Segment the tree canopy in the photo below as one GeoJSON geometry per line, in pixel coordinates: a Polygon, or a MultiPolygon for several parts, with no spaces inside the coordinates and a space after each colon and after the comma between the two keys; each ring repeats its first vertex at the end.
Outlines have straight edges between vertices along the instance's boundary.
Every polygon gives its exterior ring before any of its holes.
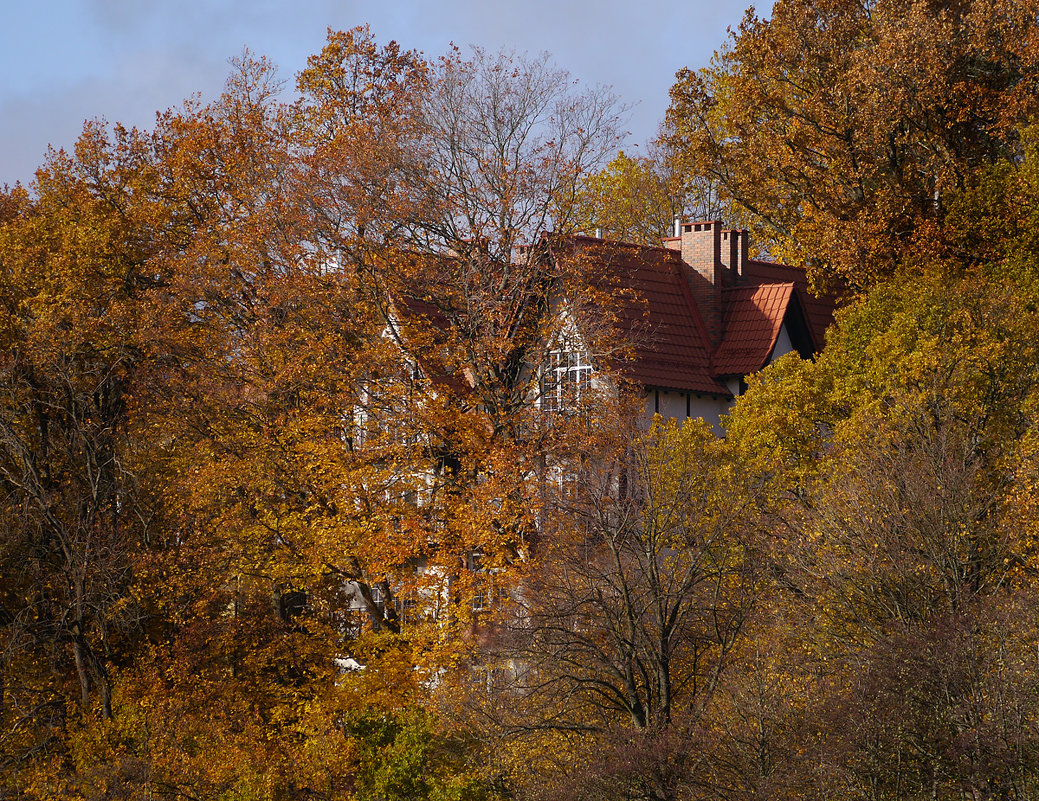
{"type": "Polygon", "coordinates": [[[1035,130],[1036,9],[1026,3],[779,1],[768,21],[750,13],[707,70],[679,73],[659,159],[616,154],[623,111],[608,89],[582,87],[544,59],[475,49],[430,60],[361,28],[330,33],[288,97],[267,60],[240,58],[221,98],[162,113],[148,132],[88,123],[73,153],[52,152],[31,185],[0,192],[0,797],[16,799],[626,799],[1030,799],[1038,793],[1039,425],[1039,152],[1035,130]],[[757,228],[766,248],[852,290],[814,361],[790,354],[749,380],[719,435],[702,421],[645,421],[645,398],[612,365],[627,346],[613,324],[608,260],[553,257],[558,235],[582,231],[650,242],[699,202],[757,228]],[[589,353],[569,364],[575,331],[589,353]]]}
{"type": "Polygon", "coordinates": [[[977,166],[1020,154],[1019,129],[1036,113],[1038,44],[1035,6],[1028,2],[972,2],[780,0],[767,20],[749,12],[707,69],[681,71],[672,89],[667,121],[669,142],[686,158],[686,174],[715,179],[720,196],[761,236],[774,256],[811,267],[818,278],[837,277],[853,287],[864,287],[892,271],[928,222],[941,221],[948,193],[963,188],[977,166]]]}

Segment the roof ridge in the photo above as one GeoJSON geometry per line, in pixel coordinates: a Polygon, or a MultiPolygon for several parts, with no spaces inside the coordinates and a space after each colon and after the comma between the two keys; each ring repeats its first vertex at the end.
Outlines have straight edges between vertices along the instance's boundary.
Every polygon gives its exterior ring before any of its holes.
{"type": "Polygon", "coordinates": [[[574,240],[579,240],[590,243],[600,243],[611,246],[629,249],[647,250],[672,254],[680,259],[680,253],[678,250],[664,246],[652,245],[629,242],[623,240],[609,239],[582,234],[571,234],[565,236],[574,240]]]}

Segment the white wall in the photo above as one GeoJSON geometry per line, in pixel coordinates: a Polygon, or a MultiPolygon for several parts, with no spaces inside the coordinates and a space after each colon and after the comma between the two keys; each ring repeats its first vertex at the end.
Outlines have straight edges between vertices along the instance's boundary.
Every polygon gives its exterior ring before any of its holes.
{"type": "Polygon", "coordinates": [[[768,363],[770,364],[779,358],[795,349],[790,338],[786,325],[783,324],[778,335],[773,351],[768,363]]]}
{"type": "Polygon", "coordinates": [[[720,416],[728,412],[731,403],[728,399],[694,393],[665,390],[650,390],[645,399],[645,419],[648,424],[658,412],[663,419],[675,419],[680,421],[689,418],[702,418],[713,426],[716,432],[721,435],[720,416]]]}
{"type": "MultiPolygon", "coordinates": [[[[682,420],[688,417],[694,418],[699,417],[710,423],[717,433],[721,434],[720,417],[730,411],[732,400],[693,393],[663,390],[649,390],[645,402],[645,420],[647,424],[653,419],[655,413],[659,413],[664,420],[671,419],[682,420]]],[[[782,356],[795,350],[785,323],[780,329],[775,346],[768,362],[770,364],[782,356]]],[[[731,378],[725,381],[726,387],[735,399],[740,393],[740,378],[731,378]]]]}

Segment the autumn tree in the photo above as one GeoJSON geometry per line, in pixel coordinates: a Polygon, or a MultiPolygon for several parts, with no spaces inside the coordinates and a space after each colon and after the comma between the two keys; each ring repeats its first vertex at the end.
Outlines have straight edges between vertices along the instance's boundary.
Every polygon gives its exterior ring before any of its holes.
{"type": "MultiPolygon", "coordinates": [[[[777,768],[790,792],[825,796],[825,786],[839,786],[852,797],[956,797],[960,792],[982,797],[1026,798],[1035,791],[1036,742],[1030,733],[1028,695],[1036,677],[1024,655],[1034,642],[1030,627],[1006,628],[1007,616],[1036,602],[1032,505],[1025,502],[1033,469],[1033,407],[1036,389],[1035,314],[1028,274],[1015,284],[1001,278],[998,263],[955,274],[911,271],[874,288],[862,302],[842,312],[826,349],[814,364],[788,358],[757,380],[732,415],[728,436],[756,467],[768,492],[775,594],[769,613],[780,633],[791,624],[811,633],[808,647],[787,639],[790,656],[751,663],[743,681],[771,685],[772,713],[745,715],[774,730],[770,740],[795,760],[777,768]],[[795,750],[788,746],[800,735],[797,725],[821,733],[795,750]],[[815,706],[805,704],[804,683],[814,688],[815,706]]],[[[733,736],[738,717],[723,726],[733,736]]],[[[744,688],[741,705],[754,700],[744,688]]]]}
{"type": "Polygon", "coordinates": [[[80,717],[113,717],[114,670],[134,653],[143,615],[130,590],[134,555],[154,532],[155,500],[140,478],[138,455],[144,446],[130,410],[154,363],[155,355],[142,343],[143,304],[163,278],[146,264],[154,251],[134,192],[149,182],[139,171],[147,145],[137,132],[116,129],[114,145],[97,125],[88,126],[73,155],[55,153],[37,174],[33,195],[18,188],[5,199],[0,241],[3,358],[0,364],[0,469],[3,584],[0,673],[0,713],[4,725],[0,758],[6,772],[61,753],[66,731],[80,717]]]}
{"type": "Polygon", "coordinates": [[[729,216],[718,206],[710,180],[700,180],[681,174],[674,156],[665,145],[657,144],[644,156],[630,156],[621,150],[604,169],[584,178],[577,200],[578,225],[588,236],[597,233],[605,238],[660,247],[662,239],[674,235],[674,220],[678,217],[697,219],[714,219],[729,216]]]}
{"type": "Polygon", "coordinates": [[[431,79],[428,65],[418,52],[402,50],[395,41],[381,47],[367,25],[344,31],[329,31],[325,46],[308,60],[307,66],[297,77],[292,130],[296,164],[294,198],[298,213],[308,222],[310,242],[331,262],[362,272],[374,269],[374,257],[390,246],[401,246],[406,225],[423,207],[423,197],[415,190],[424,170],[424,128],[420,116],[421,100],[428,95],[431,79]]]}
{"type": "Polygon", "coordinates": [[[436,63],[434,88],[422,111],[429,138],[427,191],[435,200],[432,218],[422,224],[427,241],[457,250],[464,243],[488,249],[488,257],[502,263],[511,261],[519,244],[535,244],[545,231],[572,231],[574,198],[581,179],[611,155],[619,140],[618,128],[623,112],[614,95],[603,87],[577,89],[569,74],[545,58],[504,52],[492,53],[475,47],[469,59],[456,50],[436,63]]]}
{"type": "MultiPolygon", "coordinates": [[[[551,443],[537,413],[538,366],[557,338],[559,323],[550,305],[572,289],[547,251],[549,231],[571,227],[573,198],[581,176],[598,166],[617,142],[618,107],[608,91],[575,89],[567,74],[542,59],[475,49],[469,58],[456,51],[430,65],[390,47],[378,49],[366,30],[331,35],[329,44],[302,76],[304,126],[318,119],[333,119],[337,136],[356,137],[362,159],[339,162],[344,149],[324,145],[322,127],[313,128],[315,147],[307,167],[316,177],[312,185],[329,189],[314,196],[314,213],[327,220],[358,203],[384,214],[387,228],[364,224],[366,251],[352,251],[348,237],[339,240],[361,296],[369,301],[379,320],[367,333],[367,370],[351,403],[358,425],[352,456],[366,466],[364,497],[372,499],[366,515],[380,535],[365,558],[384,553],[411,598],[457,596],[474,591],[470,554],[480,554],[486,569],[502,570],[521,557],[537,527],[536,477],[543,468],[542,449],[551,443]],[[343,187],[370,187],[354,173],[371,154],[393,169],[394,202],[348,194],[343,187]],[[392,90],[351,97],[373,81],[392,81],[392,90]],[[409,566],[424,565],[419,579],[405,575],[409,566]]],[[[456,649],[461,641],[442,620],[428,635],[456,649]]],[[[452,612],[455,624],[467,626],[471,615],[463,599],[452,612]]]]}
{"type": "Polygon", "coordinates": [[[709,68],[681,71],[672,90],[668,121],[671,143],[687,160],[688,174],[710,176],[739,215],[745,214],[773,254],[790,262],[810,265],[817,278],[836,276],[857,288],[891,272],[923,223],[940,221],[949,192],[963,187],[976,165],[1021,152],[1017,129],[1035,113],[1036,9],[1028,3],[824,2],[797,0],[775,4],[770,20],[749,13],[709,68]]]}
{"type": "Polygon", "coordinates": [[[576,88],[569,75],[542,58],[506,53],[490,53],[477,48],[468,59],[455,50],[434,66],[432,87],[420,113],[426,141],[425,170],[419,188],[428,205],[412,223],[407,245],[420,253],[440,257],[438,262],[419,262],[406,274],[410,286],[399,287],[400,294],[416,294],[441,314],[453,348],[496,432],[526,403],[529,394],[523,367],[529,351],[550,339],[541,328],[553,280],[554,261],[546,256],[547,234],[572,232],[576,223],[574,203],[582,178],[603,164],[618,142],[622,110],[613,94],[602,88],[576,88]]]}
{"type": "MultiPolygon", "coordinates": [[[[755,598],[755,544],[745,524],[749,499],[720,441],[703,421],[658,424],[651,431],[623,436],[598,413],[586,423],[583,456],[549,479],[545,531],[519,589],[503,602],[474,673],[471,721],[505,737],[510,753],[538,762],[538,784],[554,795],[587,780],[586,790],[597,783],[594,752],[616,748],[627,753],[632,772],[614,774],[611,787],[652,785],[651,775],[637,776],[633,766],[675,756],[699,730],[755,598]]],[[[533,793],[529,777],[519,772],[515,779],[533,793]]]]}
{"type": "MultiPolygon", "coordinates": [[[[481,591],[474,556],[498,582],[536,528],[538,505],[533,479],[543,464],[537,439],[517,436],[535,416],[530,394],[538,379],[520,368],[552,341],[543,335],[549,270],[545,259],[494,260],[462,234],[459,205],[447,209],[430,188],[439,186],[432,152],[439,141],[413,104],[429,76],[415,55],[379,47],[361,30],[334,35],[301,77],[302,101],[288,108],[276,102],[267,70],[248,68],[216,105],[169,116],[162,126],[162,175],[188,210],[185,242],[168,257],[180,269],[168,302],[190,324],[184,334],[190,344],[149,416],[169,434],[162,487],[179,526],[140,570],[142,590],[156,576],[173,592],[154,599],[155,611],[178,635],[156,646],[127,692],[129,698],[168,698],[149,718],[169,736],[136,741],[160,757],[163,781],[188,793],[217,794],[267,782],[288,792],[341,793],[371,760],[365,740],[384,748],[384,737],[408,736],[410,715],[422,692],[399,685],[386,704],[364,697],[347,705],[334,666],[348,658],[373,674],[436,677],[472,644],[472,597],[481,591]],[[229,754],[226,763],[208,764],[183,738],[199,738],[229,754]],[[322,744],[342,737],[360,752],[297,747],[298,739],[322,744]],[[369,731],[365,723],[388,716],[403,723],[369,731]],[[266,737],[235,738],[240,725],[266,737]],[[209,714],[217,697],[226,699],[221,714],[209,714]]],[[[547,139],[520,140],[514,167],[524,180],[546,163],[547,139]]],[[[546,209],[553,207],[557,183],[534,182],[524,188],[546,209]]],[[[477,98],[495,72],[465,84],[477,98]]],[[[483,132],[475,115],[464,134],[476,143],[483,132]]],[[[511,190],[499,188],[498,208],[510,212],[511,190]]],[[[527,121],[538,110],[520,106],[511,122],[527,121]]],[[[514,220],[498,236],[519,242],[514,220]]],[[[545,173],[558,180],[562,166],[545,173]]]]}
{"type": "Polygon", "coordinates": [[[360,480],[343,437],[344,412],[356,396],[356,354],[371,321],[345,272],[332,271],[300,209],[298,164],[290,158],[291,111],[275,100],[278,86],[265,62],[245,59],[219,101],[162,114],[149,134],[89,126],[73,156],[55,155],[29,194],[12,196],[3,227],[5,366],[3,420],[5,504],[4,574],[18,577],[4,592],[4,663],[4,784],[45,797],[153,792],[210,796],[271,786],[291,795],[318,783],[328,796],[345,793],[355,766],[334,749],[296,747],[304,737],[343,740],[334,658],[344,646],[342,584],[363,571],[349,537],[370,537],[378,518],[357,511],[364,494],[333,495],[373,485],[374,472],[360,480]]]}

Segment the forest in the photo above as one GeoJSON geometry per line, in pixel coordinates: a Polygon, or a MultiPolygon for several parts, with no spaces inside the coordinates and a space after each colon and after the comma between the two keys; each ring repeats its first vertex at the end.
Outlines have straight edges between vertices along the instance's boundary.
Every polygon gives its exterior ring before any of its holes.
{"type": "Polygon", "coordinates": [[[472,48],[429,58],[363,28],[334,32],[289,86],[264,57],[236,59],[221,97],[161,112],[149,131],[88,121],[72,152],[52,151],[30,183],[0,190],[0,800],[441,801],[902,801],[1039,799],[1039,2],[1035,0],[777,0],[769,19],[748,11],[705,69],[677,73],[657,143],[636,157],[622,152],[625,108],[607,88],[583,86],[545,59],[472,48]],[[594,261],[553,257],[558,238],[576,232],[657,246],[678,219],[720,219],[752,231],[759,256],[805,268],[814,289],[841,297],[825,346],[812,360],[791,353],[752,377],[718,432],[704,420],[639,422],[640,391],[622,372],[630,346],[613,325],[619,300],[594,261]],[[539,401],[546,358],[578,323],[598,379],[570,395],[565,413],[539,401]]]}

